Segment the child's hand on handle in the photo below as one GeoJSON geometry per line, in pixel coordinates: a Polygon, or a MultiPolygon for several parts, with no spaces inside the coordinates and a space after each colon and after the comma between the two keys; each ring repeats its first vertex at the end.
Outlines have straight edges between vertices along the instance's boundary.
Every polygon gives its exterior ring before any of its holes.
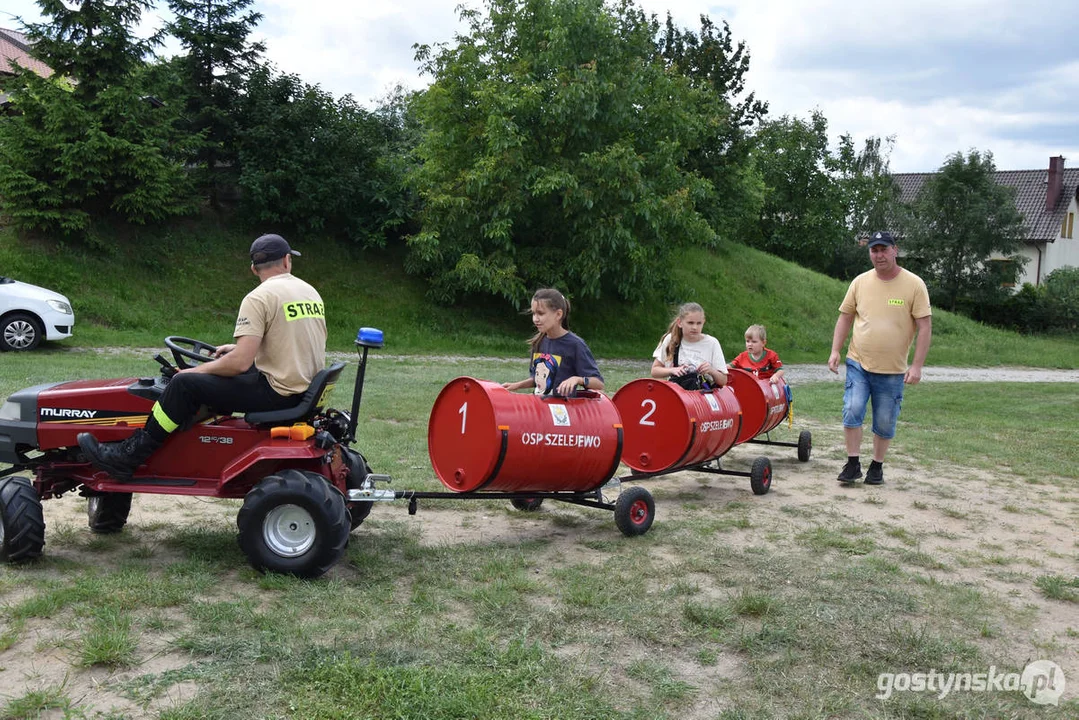
{"type": "Polygon", "coordinates": [[[573,376],[560,383],[557,389],[558,394],[564,397],[568,397],[574,393],[578,385],[583,385],[584,381],[583,377],[577,376],[573,376]]]}

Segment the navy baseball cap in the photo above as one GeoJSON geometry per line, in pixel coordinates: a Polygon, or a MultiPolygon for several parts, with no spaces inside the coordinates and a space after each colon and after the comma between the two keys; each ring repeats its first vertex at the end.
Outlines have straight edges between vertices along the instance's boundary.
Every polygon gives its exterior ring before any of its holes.
{"type": "Polygon", "coordinates": [[[892,234],[889,232],[883,231],[885,232],[875,232],[869,239],[868,244],[869,248],[880,245],[886,245],[895,246],[896,244],[895,240],[892,234]]]}
{"type": "Polygon", "coordinates": [[[265,234],[256,239],[252,244],[250,250],[251,261],[255,265],[276,260],[288,255],[301,256],[300,252],[293,250],[282,236],[275,234],[265,234]]]}

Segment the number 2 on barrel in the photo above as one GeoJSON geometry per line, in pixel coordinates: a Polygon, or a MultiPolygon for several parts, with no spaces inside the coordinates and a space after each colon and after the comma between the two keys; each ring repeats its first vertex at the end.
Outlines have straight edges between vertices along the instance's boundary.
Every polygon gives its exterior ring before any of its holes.
{"type": "Polygon", "coordinates": [[[648,419],[656,410],[656,402],[651,399],[644,399],[641,404],[641,408],[650,407],[650,408],[640,419],[639,424],[645,426],[654,426],[655,422],[648,419]]]}

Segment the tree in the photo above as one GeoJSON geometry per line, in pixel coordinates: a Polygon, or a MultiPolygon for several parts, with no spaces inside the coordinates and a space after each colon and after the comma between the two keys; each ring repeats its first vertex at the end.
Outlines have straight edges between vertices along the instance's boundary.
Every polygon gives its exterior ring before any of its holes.
{"type": "Polygon", "coordinates": [[[763,202],[764,185],[751,159],[753,144],[752,131],[763,122],[768,110],[767,103],[757,100],[753,92],[741,98],[750,64],[750,53],[744,42],[734,43],[728,23],[719,30],[708,16],[702,14],[699,34],[676,27],[669,13],[662,36],[657,41],[658,52],[670,68],[686,77],[695,87],[710,90],[730,108],[729,115],[705,134],[698,149],[687,158],[686,167],[710,181],[715,189],[711,202],[701,206],[715,232],[723,237],[740,240],[748,236],[758,219],[763,202]]]}
{"type": "Polygon", "coordinates": [[[191,139],[175,129],[176,109],[149,102],[145,92],[146,74],[143,59],[157,39],[137,40],[132,32],[149,0],[86,0],[73,9],[58,0],[39,0],[39,5],[51,21],[26,26],[33,43],[31,54],[57,71],[50,79],[42,78],[29,71],[21,71],[10,88],[15,114],[0,124],[0,200],[4,212],[18,229],[52,231],[89,238],[94,220],[113,216],[136,224],[157,221],[192,209],[188,179],[181,162],[191,139]]]}
{"type": "Polygon", "coordinates": [[[683,77],[666,71],[653,45],[659,28],[627,0],[609,7],[600,0],[487,0],[488,15],[461,10],[470,32],[456,37],[453,46],[418,47],[417,58],[435,81],[414,104],[427,133],[416,151],[420,161],[409,178],[423,202],[420,231],[409,237],[408,269],[431,278],[431,296],[446,301],[463,292],[496,295],[517,303],[538,285],[558,285],[584,298],[612,291],[622,298],[638,298],[668,283],[670,254],[678,245],[711,243],[715,237],[697,206],[711,195],[711,185],[684,167],[688,156],[697,150],[707,129],[724,124],[731,111],[713,94],[696,89],[683,77]]]}
{"type": "Polygon", "coordinates": [[[392,151],[399,132],[390,121],[357,105],[350,95],[337,99],[320,88],[304,83],[297,75],[276,75],[271,68],[261,67],[252,73],[235,113],[237,158],[240,166],[241,212],[249,223],[277,225],[295,229],[340,234],[366,245],[384,245],[386,234],[401,225],[409,212],[403,184],[403,169],[392,151]]]}
{"type": "Polygon", "coordinates": [[[827,121],[819,111],[814,111],[808,121],[788,115],[765,123],[757,134],[756,162],[766,187],[764,205],[761,211],[758,231],[752,243],[766,251],[821,271],[826,268],[835,250],[844,242],[853,242],[847,223],[847,212],[841,187],[833,176],[837,165],[828,147],[827,121]]]}
{"type": "Polygon", "coordinates": [[[207,190],[211,205],[217,206],[222,173],[229,172],[235,176],[236,168],[234,113],[250,72],[256,67],[259,56],[266,49],[263,43],[249,42],[248,36],[262,18],[261,13],[243,11],[252,4],[252,0],[169,0],[168,4],[175,17],[165,28],[179,40],[186,53],[174,59],[181,72],[184,96],[184,115],[188,131],[201,136],[203,143],[192,159],[204,168],[202,184],[207,190]]]}
{"type": "Polygon", "coordinates": [[[911,208],[912,218],[906,241],[908,255],[916,262],[937,304],[954,311],[961,303],[975,303],[1000,292],[1002,283],[1014,283],[1025,259],[1018,254],[1023,238],[1023,217],[1015,207],[1015,189],[997,183],[994,179],[995,167],[992,154],[971,150],[967,156],[957,152],[948,158],[937,173],[928,180],[911,208]],[[989,261],[995,255],[1004,256],[1005,263],[989,261]]]}
{"type": "Polygon", "coordinates": [[[850,134],[840,135],[838,152],[834,156],[835,176],[845,218],[846,233],[841,236],[828,264],[822,269],[829,275],[842,279],[851,279],[866,268],[866,249],[856,240],[878,230],[895,230],[903,223],[898,186],[889,171],[891,149],[894,145],[894,138],[881,139],[874,137],[867,138],[861,150],[857,150],[850,134]]]}

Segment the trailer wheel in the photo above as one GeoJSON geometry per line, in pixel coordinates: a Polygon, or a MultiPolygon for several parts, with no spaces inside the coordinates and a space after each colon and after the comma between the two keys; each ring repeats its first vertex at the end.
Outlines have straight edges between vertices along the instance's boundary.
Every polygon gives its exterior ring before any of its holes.
{"type": "Polygon", "coordinates": [[[133,497],[131,493],[103,493],[89,496],[87,508],[89,527],[93,533],[106,534],[120,532],[126,524],[130,510],[133,497]]]}
{"type": "Polygon", "coordinates": [[[514,498],[510,501],[512,506],[519,511],[528,512],[534,512],[539,510],[543,502],[543,497],[529,497],[527,498],[514,498]]]}
{"type": "Polygon", "coordinates": [[[812,435],[810,431],[806,430],[799,434],[797,449],[797,457],[800,462],[808,462],[810,458],[812,447],[812,435]]]}
{"type": "MultiPolygon", "coordinates": [[[[360,453],[344,448],[343,456],[348,466],[349,474],[345,485],[349,489],[360,489],[364,481],[373,471],[360,453]]],[[[346,506],[349,513],[350,523],[350,532],[359,527],[371,512],[375,502],[346,502],[346,506]]]]}
{"type": "Polygon", "coordinates": [[[277,572],[303,578],[320,577],[342,557],[347,546],[350,529],[350,518],[343,495],[319,474],[290,469],[266,477],[247,493],[237,517],[240,547],[253,567],[261,572],[277,572]]]}
{"type": "Polygon", "coordinates": [[[614,512],[615,522],[620,531],[627,536],[635,536],[645,534],[652,525],[655,514],[655,506],[653,497],[646,489],[639,487],[633,487],[620,493],[616,501],[614,512]]]}
{"type": "Polygon", "coordinates": [[[45,542],[45,524],[41,500],[28,479],[20,477],[11,477],[0,482],[0,562],[17,563],[33,560],[41,556],[45,542]]]}
{"type": "Polygon", "coordinates": [[[768,493],[770,489],[772,481],[772,471],[770,460],[766,457],[761,456],[756,459],[752,466],[750,476],[750,482],[753,493],[757,495],[763,495],[768,493]]]}

